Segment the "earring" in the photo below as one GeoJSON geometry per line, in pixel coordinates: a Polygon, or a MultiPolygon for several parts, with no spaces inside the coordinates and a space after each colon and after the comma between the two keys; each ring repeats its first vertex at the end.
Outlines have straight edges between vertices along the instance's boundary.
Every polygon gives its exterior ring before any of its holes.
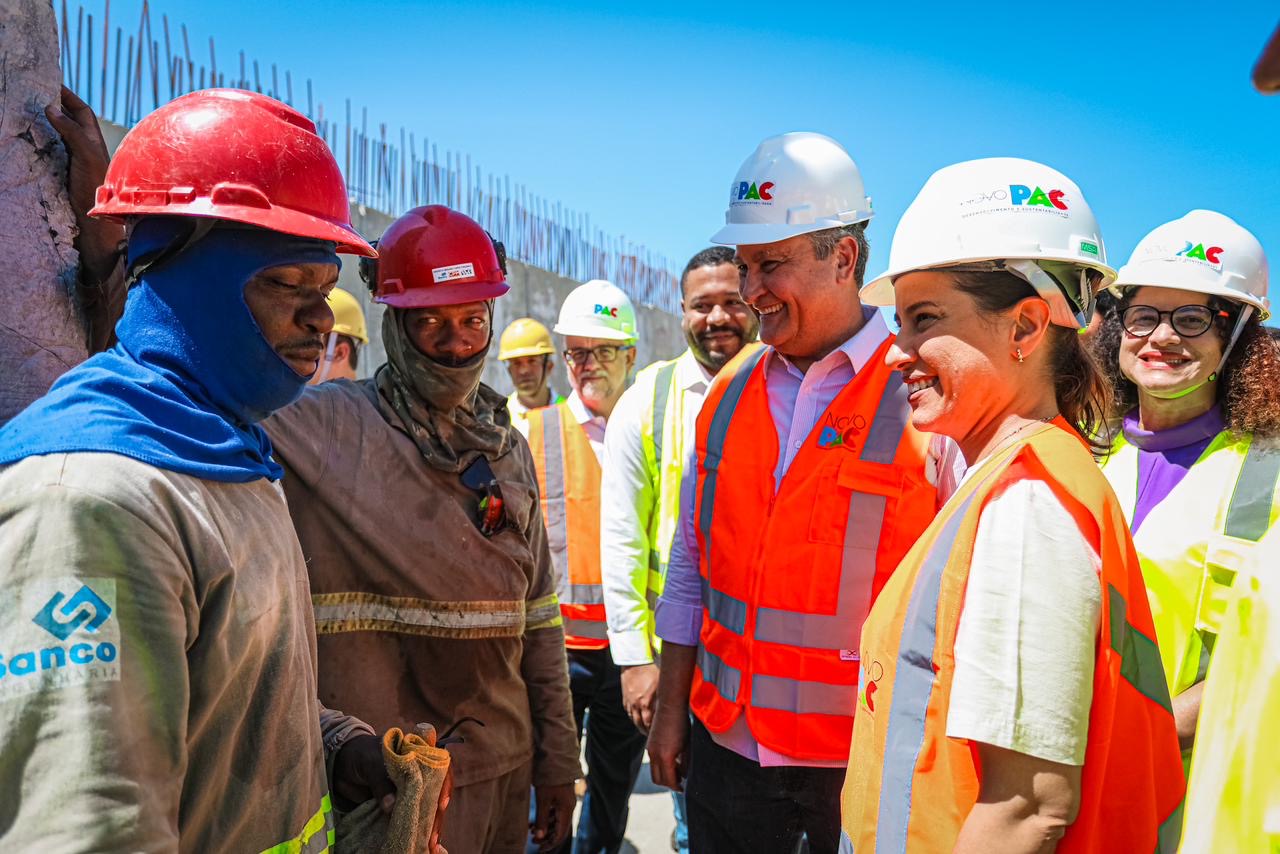
{"type": "Polygon", "coordinates": [[[1023,363],[1024,361],[1023,355],[1020,348],[1016,348],[1016,355],[1018,363],[1023,363]]]}

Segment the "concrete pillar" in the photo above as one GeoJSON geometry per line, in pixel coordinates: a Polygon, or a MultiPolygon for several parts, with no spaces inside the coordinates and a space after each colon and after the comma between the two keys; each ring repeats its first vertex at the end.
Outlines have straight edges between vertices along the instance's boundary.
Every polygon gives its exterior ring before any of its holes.
{"type": "Polygon", "coordinates": [[[74,300],[79,258],[73,244],[76,232],[66,188],[67,156],[60,138],[44,117],[44,108],[59,100],[61,76],[54,12],[50,0],[0,0],[0,244],[5,250],[0,269],[0,425],[47,391],[58,376],[87,357],[86,333],[74,300]]]}

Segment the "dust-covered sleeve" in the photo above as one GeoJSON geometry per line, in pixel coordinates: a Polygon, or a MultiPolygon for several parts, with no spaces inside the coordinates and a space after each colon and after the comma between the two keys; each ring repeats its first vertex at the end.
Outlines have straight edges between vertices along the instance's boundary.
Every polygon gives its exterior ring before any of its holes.
{"type": "Polygon", "coordinates": [[[308,387],[295,402],[276,411],[261,423],[272,443],[273,456],[293,477],[300,477],[305,483],[316,483],[324,476],[333,446],[339,404],[336,389],[322,386],[308,387]]]}
{"type": "MultiPolygon", "coordinates": [[[[534,752],[533,785],[558,785],[572,782],[582,776],[569,683],[563,626],[559,610],[554,571],[542,513],[533,512],[524,533],[533,557],[533,573],[530,580],[521,672],[526,685],[533,726],[534,752]]],[[[522,438],[516,451],[527,461],[528,481],[534,489],[534,508],[538,507],[537,482],[530,453],[522,438]]]]}
{"type": "Polygon", "coordinates": [[[198,634],[198,610],[189,563],[171,521],[150,519],[107,498],[55,484],[0,492],[0,566],[5,570],[0,598],[0,792],[0,851],[177,851],[180,801],[186,767],[189,684],[186,650],[198,634]]]}

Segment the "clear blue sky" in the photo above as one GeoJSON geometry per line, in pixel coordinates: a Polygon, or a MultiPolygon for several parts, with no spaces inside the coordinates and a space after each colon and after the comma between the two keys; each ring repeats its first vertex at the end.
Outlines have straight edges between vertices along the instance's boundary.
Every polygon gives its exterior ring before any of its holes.
{"type": "MultiPolygon", "coordinates": [[[[943,165],[980,156],[1009,155],[1041,160],[1073,177],[1099,215],[1112,264],[1121,265],[1144,232],[1197,206],[1222,210],[1256,233],[1280,267],[1280,99],[1255,94],[1248,77],[1253,63],[1280,17],[1275,1],[1227,3],[809,3],[665,4],[447,2],[275,2],[154,0],[153,14],[187,24],[196,56],[207,60],[209,35],[216,39],[220,65],[238,62],[238,51],[293,72],[295,97],[308,76],[327,114],[339,114],[345,98],[368,107],[371,128],[384,120],[397,138],[400,126],[471,156],[476,164],[590,215],[594,224],[684,262],[722,222],[728,186],[738,165],[764,136],[791,130],[817,130],[840,140],[858,162],[878,213],[871,228],[871,274],[882,267],[896,220],[930,173],[943,165]]],[[[141,0],[116,0],[111,20],[135,28],[141,0]]],[[[99,22],[103,0],[86,0],[85,7],[99,22]]]]}

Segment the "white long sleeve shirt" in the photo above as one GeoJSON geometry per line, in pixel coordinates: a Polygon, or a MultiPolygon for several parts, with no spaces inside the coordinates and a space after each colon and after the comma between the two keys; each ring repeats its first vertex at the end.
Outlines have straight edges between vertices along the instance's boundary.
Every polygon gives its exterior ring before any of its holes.
{"type": "MultiPolygon", "coordinates": [[[[635,579],[647,577],[651,548],[649,537],[651,520],[658,507],[657,484],[651,480],[642,442],[642,420],[655,391],[651,382],[634,385],[623,394],[610,416],[604,442],[601,496],[601,561],[604,598],[612,657],[619,666],[645,664],[654,660],[647,631],[653,620],[644,585],[637,586],[635,579]]],[[[685,447],[693,447],[697,416],[713,377],[687,349],[675,362],[675,379],[684,396],[680,406],[685,447]]]]}

